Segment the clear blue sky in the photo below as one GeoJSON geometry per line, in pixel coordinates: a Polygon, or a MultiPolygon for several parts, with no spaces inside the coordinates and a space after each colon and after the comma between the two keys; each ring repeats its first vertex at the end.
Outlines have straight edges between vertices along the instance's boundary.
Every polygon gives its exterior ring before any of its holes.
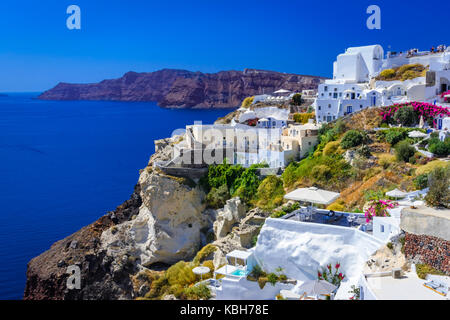
{"type": "Polygon", "coordinates": [[[449,5],[442,1],[404,1],[352,0],[348,1],[252,0],[203,0],[181,1],[175,0],[153,1],[59,0],[47,1],[25,0],[6,0],[0,2],[0,92],[17,91],[40,91],[48,89],[60,82],[96,82],[106,78],[115,78],[130,70],[141,72],[154,71],[163,68],[181,68],[195,71],[212,72],[223,70],[241,70],[247,67],[303,74],[331,76],[333,61],[346,47],[379,43],[387,50],[388,45],[399,51],[411,48],[428,49],[433,45],[450,44],[448,19],[449,5]],[[82,29],[74,31],[66,29],[66,8],[71,4],[80,5],[82,18],[82,29]],[[366,25],[366,8],[372,4],[380,5],[383,26],[381,30],[367,30],[366,25]]]}

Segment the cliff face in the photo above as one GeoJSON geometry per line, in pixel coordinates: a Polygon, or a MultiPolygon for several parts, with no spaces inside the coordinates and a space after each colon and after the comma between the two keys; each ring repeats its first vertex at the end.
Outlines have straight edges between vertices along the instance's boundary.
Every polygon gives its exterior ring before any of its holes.
{"type": "Polygon", "coordinates": [[[146,73],[127,72],[122,78],[103,81],[95,84],[76,84],[60,83],[52,89],[41,94],[39,98],[45,100],[106,100],[129,101],[154,101],[163,107],[194,108],[206,108],[235,107],[239,105],[245,97],[265,93],[270,93],[282,88],[294,91],[300,91],[304,89],[313,89],[325,79],[320,77],[299,75],[249,69],[242,71],[226,71],[210,74],[180,70],[165,69],[154,72],[146,73]]]}
{"type": "MultiPolygon", "coordinates": [[[[132,299],[137,295],[133,288],[132,276],[144,268],[156,263],[171,264],[181,260],[189,260],[193,258],[200,247],[207,231],[211,229],[214,217],[207,213],[203,201],[205,194],[198,186],[191,185],[182,179],[165,175],[149,166],[143,170],[131,198],[116,209],[95,222],[64,239],[53,244],[49,250],[34,258],[28,263],[27,280],[24,296],[25,300],[52,299],[58,300],[67,299],[132,299]],[[80,268],[81,289],[68,289],[66,283],[69,276],[68,267],[75,265],[80,268]]],[[[150,163],[156,159],[165,159],[170,152],[172,140],[168,138],[160,145],[160,150],[152,156],[150,163]]]]}

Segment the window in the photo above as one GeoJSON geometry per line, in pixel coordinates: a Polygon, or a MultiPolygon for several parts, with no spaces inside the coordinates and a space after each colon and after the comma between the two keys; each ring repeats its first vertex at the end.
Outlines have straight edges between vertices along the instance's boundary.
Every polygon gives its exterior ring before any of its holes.
{"type": "Polygon", "coordinates": [[[329,91],[328,90],[328,86],[325,86],[324,89],[325,92],[329,91]]]}
{"type": "Polygon", "coordinates": [[[321,110],[321,106],[318,106],[318,110],[321,110]]]}
{"type": "Polygon", "coordinates": [[[384,229],[385,231],[384,226],[385,225],[380,225],[380,232],[383,233],[385,232],[384,229]]]}
{"type": "Polygon", "coordinates": [[[363,105],[360,105],[360,109],[364,108],[363,107],[363,105]]]}
{"type": "Polygon", "coordinates": [[[331,104],[329,104],[328,106],[329,110],[331,108],[331,104]]]}
{"type": "Polygon", "coordinates": [[[339,97],[342,97],[342,92],[339,92],[339,97]]]}

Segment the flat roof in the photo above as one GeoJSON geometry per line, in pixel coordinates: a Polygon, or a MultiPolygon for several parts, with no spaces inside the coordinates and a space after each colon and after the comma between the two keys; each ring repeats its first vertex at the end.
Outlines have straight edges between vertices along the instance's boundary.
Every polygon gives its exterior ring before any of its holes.
{"type": "Polygon", "coordinates": [[[235,250],[226,255],[226,257],[236,258],[245,260],[253,254],[253,253],[249,251],[235,250]]]}
{"type": "Polygon", "coordinates": [[[419,278],[416,274],[410,272],[405,274],[402,278],[396,279],[391,276],[375,277],[366,277],[369,287],[379,300],[448,300],[450,297],[443,296],[422,285],[428,281],[419,278]]]}

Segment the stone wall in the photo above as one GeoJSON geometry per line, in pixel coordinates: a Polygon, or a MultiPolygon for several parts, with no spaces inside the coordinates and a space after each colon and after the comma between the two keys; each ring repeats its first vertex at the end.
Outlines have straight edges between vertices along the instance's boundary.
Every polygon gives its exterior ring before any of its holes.
{"type": "Polygon", "coordinates": [[[414,262],[427,264],[438,270],[450,275],[450,242],[437,237],[425,235],[418,235],[406,232],[405,243],[405,253],[406,257],[414,262]]]}

